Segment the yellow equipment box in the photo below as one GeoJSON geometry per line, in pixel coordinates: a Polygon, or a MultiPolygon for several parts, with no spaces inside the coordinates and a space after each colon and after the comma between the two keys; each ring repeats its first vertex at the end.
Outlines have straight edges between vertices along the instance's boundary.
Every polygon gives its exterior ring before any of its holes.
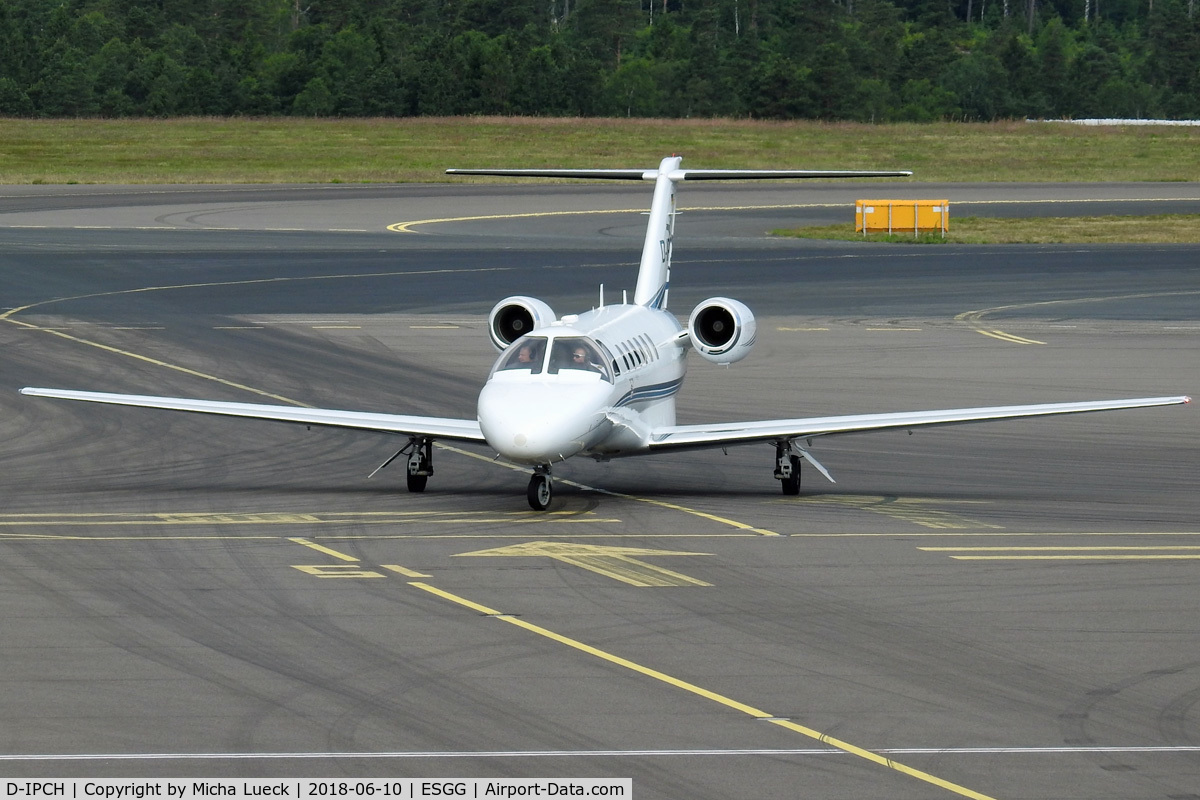
{"type": "Polygon", "coordinates": [[[856,232],[869,233],[904,233],[911,232],[915,235],[922,231],[941,231],[943,237],[949,228],[949,200],[856,200],[856,232]]]}

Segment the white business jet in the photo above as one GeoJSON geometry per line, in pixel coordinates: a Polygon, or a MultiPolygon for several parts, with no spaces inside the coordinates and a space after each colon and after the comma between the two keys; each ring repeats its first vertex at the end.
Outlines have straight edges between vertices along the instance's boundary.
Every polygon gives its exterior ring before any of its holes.
{"type": "Polygon", "coordinates": [[[774,475],[787,495],[799,494],[801,458],[832,482],[833,478],[809,451],[813,438],[839,434],[1190,403],[1184,396],[682,425],[676,424],[675,397],[683,382],[689,349],[716,365],[743,360],[756,341],[756,321],[750,309],[737,300],[721,297],[704,300],[691,313],[686,328],[666,309],[674,228],[676,186],[683,181],[809,178],[902,177],[912,173],[896,171],[684,170],[679,157],[668,157],[656,169],[640,170],[448,170],[455,175],[643,180],[655,185],[633,301],[599,307],[587,312],[558,317],[544,301],[517,295],[498,302],[489,314],[489,337],[500,354],[478,399],[476,419],[457,419],[38,388],[21,389],[28,395],[382,432],[407,436],[407,444],[375,471],[406,454],[408,490],[422,492],[433,469],[432,442],[442,440],[486,445],[507,460],[533,468],[526,497],[533,510],[547,510],[553,498],[552,465],[577,455],[600,459],[765,442],[774,446],[774,475]]]}

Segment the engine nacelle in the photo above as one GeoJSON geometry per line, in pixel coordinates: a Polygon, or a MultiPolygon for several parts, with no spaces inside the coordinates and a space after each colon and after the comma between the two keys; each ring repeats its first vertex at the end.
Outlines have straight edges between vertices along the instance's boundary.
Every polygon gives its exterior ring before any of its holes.
{"type": "Polygon", "coordinates": [[[750,309],[741,302],[728,298],[718,297],[705,300],[694,309],[689,320],[688,329],[693,347],[706,360],[719,364],[727,364],[739,361],[748,354],[756,339],[756,321],[750,309]]]}
{"type": "Polygon", "coordinates": [[[554,312],[546,303],[535,298],[523,296],[512,296],[502,300],[494,306],[489,315],[489,333],[492,343],[501,352],[516,339],[536,329],[551,324],[556,318],[554,312]]]}

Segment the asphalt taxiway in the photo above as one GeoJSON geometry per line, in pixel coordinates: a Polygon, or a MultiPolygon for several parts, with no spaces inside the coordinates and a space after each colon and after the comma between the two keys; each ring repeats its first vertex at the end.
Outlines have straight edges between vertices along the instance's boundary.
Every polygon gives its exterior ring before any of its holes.
{"type": "MultiPolygon", "coordinates": [[[[800,498],[781,496],[766,447],[561,466],[555,507],[541,515],[524,506],[525,474],[476,449],[439,447],[427,492],[408,494],[398,471],[366,476],[402,443],[387,437],[47,401],[17,395],[25,384],[469,417],[493,356],[484,331],[487,308],[506,294],[535,294],[565,314],[632,285],[646,193],[551,187],[551,202],[530,187],[482,186],[211,190],[146,200],[145,191],[39,190],[0,203],[0,589],[5,773],[15,776],[630,776],[638,798],[815,797],[1191,797],[1200,780],[1200,498],[1195,491],[1200,415],[1190,406],[815,441],[837,484],[808,472],[800,498]]],[[[681,422],[1200,393],[1200,250],[1194,247],[898,247],[768,240],[761,219],[866,189],[792,186],[706,193],[679,222],[670,305],[681,315],[710,295],[739,297],[759,313],[760,341],[747,361],[725,370],[694,362],[679,400],[681,422]]],[[[1155,209],[1159,188],[1186,206],[1197,187],[1148,186],[1140,201],[1155,209]]],[[[1119,200],[1136,186],[1096,190],[1119,200]]]]}

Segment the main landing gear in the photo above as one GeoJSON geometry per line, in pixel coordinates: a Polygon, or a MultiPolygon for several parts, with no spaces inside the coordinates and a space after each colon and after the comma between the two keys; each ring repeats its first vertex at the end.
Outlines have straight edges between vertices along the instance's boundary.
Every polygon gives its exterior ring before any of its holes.
{"type": "Polygon", "coordinates": [[[537,466],[531,478],[527,490],[527,499],[532,510],[541,511],[547,510],[552,500],[553,494],[553,485],[549,465],[537,466]]]}
{"type": "Polygon", "coordinates": [[[406,445],[394,454],[372,472],[368,477],[371,478],[388,466],[399,457],[406,454],[409,456],[407,463],[407,486],[410,492],[423,492],[426,487],[428,477],[433,474],[432,457],[432,440],[425,437],[412,436],[406,445]]]}
{"type": "Polygon", "coordinates": [[[407,464],[407,486],[410,492],[424,492],[429,476],[433,474],[432,457],[432,440],[425,438],[414,438],[408,443],[411,448],[407,464]]]}
{"type": "Polygon", "coordinates": [[[792,451],[791,441],[776,441],[776,464],[774,477],[780,481],[783,495],[797,496],[800,492],[801,478],[800,463],[802,457],[792,451]]]}

